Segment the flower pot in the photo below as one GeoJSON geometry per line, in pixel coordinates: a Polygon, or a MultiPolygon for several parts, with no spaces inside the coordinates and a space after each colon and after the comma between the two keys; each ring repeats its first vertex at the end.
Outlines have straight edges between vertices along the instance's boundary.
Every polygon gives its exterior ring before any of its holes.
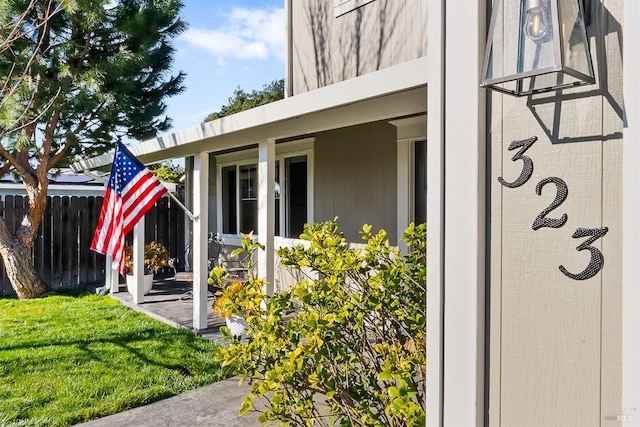
{"type": "Polygon", "coordinates": [[[242,337],[247,326],[244,318],[240,316],[234,315],[230,317],[225,318],[227,328],[229,329],[231,334],[234,338],[239,339],[242,337]]]}
{"type": "MultiPolygon", "coordinates": [[[[153,278],[154,276],[152,272],[151,274],[145,274],[143,278],[143,294],[146,295],[151,291],[153,283],[153,278]]],[[[126,278],[127,289],[129,293],[133,295],[135,283],[135,276],[131,275],[127,275],[126,278]]]]}

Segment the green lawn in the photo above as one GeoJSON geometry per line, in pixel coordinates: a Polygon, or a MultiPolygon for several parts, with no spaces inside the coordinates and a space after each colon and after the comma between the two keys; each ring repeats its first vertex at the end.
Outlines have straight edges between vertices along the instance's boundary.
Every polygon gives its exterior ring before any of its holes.
{"type": "Polygon", "coordinates": [[[67,296],[54,296],[33,300],[0,299],[0,426],[66,426],[112,414],[218,381],[227,375],[214,362],[214,355],[218,346],[185,330],[175,329],[128,308],[110,298],[84,294],[67,296]]]}

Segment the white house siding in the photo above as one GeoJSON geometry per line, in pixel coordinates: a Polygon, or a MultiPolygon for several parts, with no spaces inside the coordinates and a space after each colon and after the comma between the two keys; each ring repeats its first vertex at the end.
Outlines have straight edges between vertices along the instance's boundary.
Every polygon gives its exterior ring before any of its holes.
{"type": "Polygon", "coordinates": [[[396,141],[396,127],[386,122],[378,122],[318,133],[315,140],[314,217],[316,222],[332,219],[337,216],[340,225],[348,241],[356,243],[361,242],[360,230],[365,223],[373,225],[374,229],[383,228],[387,231],[390,241],[395,242],[397,238],[396,221],[396,158],[397,154],[396,141]]]}
{"type": "Polygon", "coordinates": [[[617,425],[614,418],[622,413],[621,403],[622,159],[622,0],[604,0],[594,4],[594,24],[589,28],[591,47],[598,84],[547,96],[539,95],[532,98],[518,98],[492,93],[490,103],[489,137],[491,154],[490,279],[490,356],[489,416],[491,426],[578,426],[617,425]],[[582,271],[590,261],[589,250],[575,250],[587,238],[571,238],[577,227],[597,228],[607,226],[609,232],[592,245],[604,254],[604,268],[588,280],[572,280],[560,272],[559,265],[574,273],[582,271]],[[559,177],[567,183],[568,196],[562,204],[548,214],[548,218],[559,218],[566,212],[567,223],[559,228],[532,229],[533,220],[555,199],[556,187],[553,183],[545,185],[540,196],[536,195],[536,184],[546,177],[559,177]],[[499,176],[510,182],[519,176],[524,162],[510,160],[517,150],[508,151],[509,143],[534,136],[539,138],[526,153],[534,162],[533,175],[523,186],[510,189],[497,181],[499,176]]]}
{"type": "Polygon", "coordinates": [[[292,25],[290,54],[291,58],[293,95],[305,92],[415,59],[426,56],[426,20],[427,0],[375,0],[338,17],[334,17],[334,2],[327,0],[291,0],[292,25]]]}

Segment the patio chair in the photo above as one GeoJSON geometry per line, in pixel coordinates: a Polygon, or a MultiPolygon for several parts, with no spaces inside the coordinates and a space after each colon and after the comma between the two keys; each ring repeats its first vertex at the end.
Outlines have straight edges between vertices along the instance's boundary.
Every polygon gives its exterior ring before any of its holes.
{"type": "MultiPolygon", "coordinates": [[[[230,254],[225,254],[225,246],[222,237],[217,233],[209,233],[208,240],[208,271],[219,265],[225,270],[229,272],[231,280],[241,280],[248,277],[248,271],[245,265],[246,263],[244,259],[229,259],[230,254]]],[[[181,301],[193,299],[193,289],[183,293],[179,299],[181,301]]],[[[208,285],[212,289],[208,290],[208,298],[215,299],[215,293],[219,289],[216,286],[208,285]]],[[[191,255],[192,241],[185,248],[185,259],[189,259],[191,255]]],[[[174,266],[174,280],[178,280],[179,274],[174,266]]],[[[189,265],[189,262],[185,262],[185,265],[189,265]]],[[[177,265],[175,261],[172,265],[177,265]]]]}
{"type": "MultiPolygon", "coordinates": [[[[173,258],[169,261],[169,265],[174,271],[174,280],[193,280],[192,269],[191,265],[193,257],[193,242],[191,241],[185,246],[184,253],[184,259],[185,273],[178,272],[179,258],[173,258]]],[[[214,266],[218,265],[219,260],[224,248],[224,244],[222,239],[218,233],[208,233],[208,251],[207,268],[209,272],[214,266]]],[[[193,299],[193,290],[189,290],[180,296],[180,301],[193,299]]],[[[213,290],[208,290],[208,298],[215,298],[215,294],[213,290]]]]}

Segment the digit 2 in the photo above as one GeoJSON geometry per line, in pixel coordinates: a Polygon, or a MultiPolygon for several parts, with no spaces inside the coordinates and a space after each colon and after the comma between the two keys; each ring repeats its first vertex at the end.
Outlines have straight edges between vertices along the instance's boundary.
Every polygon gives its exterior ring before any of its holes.
{"type": "Polygon", "coordinates": [[[540,181],[536,186],[536,192],[539,197],[542,193],[542,189],[547,183],[552,183],[556,185],[556,196],[552,203],[539,214],[534,221],[532,226],[533,230],[537,230],[542,227],[559,228],[563,226],[566,223],[568,218],[566,212],[559,219],[551,218],[547,218],[546,215],[559,206],[565,201],[568,195],[568,188],[566,182],[560,178],[554,177],[548,177],[540,181]]]}

